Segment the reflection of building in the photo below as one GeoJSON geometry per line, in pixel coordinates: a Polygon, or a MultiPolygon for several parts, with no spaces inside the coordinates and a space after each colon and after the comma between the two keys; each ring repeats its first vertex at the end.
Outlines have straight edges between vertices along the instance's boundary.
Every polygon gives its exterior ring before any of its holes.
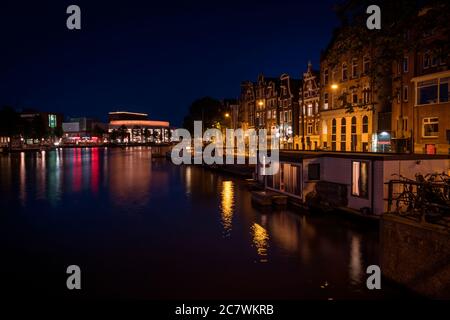
{"type": "Polygon", "coordinates": [[[1,150],[1,149],[6,148],[9,146],[10,138],[6,136],[0,136],[0,152],[1,150]]]}
{"type": "Polygon", "coordinates": [[[149,120],[148,115],[143,113],[138,113],[123,111],[109,112],[109,129],[110,139],[121,142],[126,142],[143,143],[147,142],[158,143],[166,143],[170,142],[170,131],[169,122],[163,121],[149,120]]]}

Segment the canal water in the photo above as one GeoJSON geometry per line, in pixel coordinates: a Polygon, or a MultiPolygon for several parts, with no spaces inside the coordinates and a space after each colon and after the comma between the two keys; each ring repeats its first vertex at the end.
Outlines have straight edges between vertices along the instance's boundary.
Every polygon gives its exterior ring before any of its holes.
{"type": "Polygon", "coordinates": [[[328,299],[376,299],[401,297],[405,292],[383,280],[381,290],[369,291],[366,287],[366,267],[378,263],[379,243],[377,230],[373,227],[350,222],[335,215],[313,215],[287,210],[265,214],[252,207],[250,194],[241,180],[212,172],[196,166],[176,166],[166,159],[152,159],[149,148],[108,149],[62,149],[44,152],[0,155],[0,192],[2,256],[2,290],[13,296],[104,298],[172,299],[253,298],[297,299],[301,298],[328,299]],[[66,290],[66,267],[78,264],[82,273],[82,290],[77,292],[66,290]]]}

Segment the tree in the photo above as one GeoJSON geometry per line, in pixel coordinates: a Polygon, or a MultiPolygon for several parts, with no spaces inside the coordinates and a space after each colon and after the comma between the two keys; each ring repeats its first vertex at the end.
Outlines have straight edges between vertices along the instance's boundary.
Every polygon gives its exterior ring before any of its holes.
{"type": "Polygon", "coordinates": [[[218,124],[222,121],[223,117],[222,111],[222,104],[217,100],[213,98],[209,97],[204,97],[194,101],[189,108],[189,112],[184,119],[183,126],[192,133],[194,128],[193,125],[194,121],[203,121],[203,129],[212,128],[216,128],[218,124]]]}
{"type": "Polygon", "coordinates": [[[118,138],[120,138],[122,142],[127,138],[128,138],[128,131],[126,126],[124,125],[123,125],[119,127],[118,132],[118,138]]]}
{"type": "Polygon", "coordinates": [[[92,130],[92,135],[98,137],[103,137],[103,135],[107,132],[104,129],[97,124],[95,124],[93,129],[92,130]]]}
{"type": "Polygon", "coordinates": [[[20,133],[20,119],[19,114],[15,112],[15,111],[12,107],[8,106],[4,106],[0,111],[0,135],[11,137],[20,133]]]}

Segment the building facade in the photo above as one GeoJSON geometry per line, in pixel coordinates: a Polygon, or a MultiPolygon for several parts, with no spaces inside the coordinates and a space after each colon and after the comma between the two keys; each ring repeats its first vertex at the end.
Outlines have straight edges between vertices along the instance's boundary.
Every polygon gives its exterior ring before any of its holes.
{"type": "MultiPolygon", "coordinates": [[[[393,94],[395,98],[393,102],[392,119],[393,144],[396,152],[408,152],[432,154],[450,154],[450,117],[449,84],[450,74],[449,65],[450,61],[449,56],[438,55],[439,48],[434,45],[448,41],[448,35],[435,28],[427,32],[423,32],[418,36],[423,37],[425,48],[405,51],[402,63],[393,64],[393,94]]],[[[415,36],[416,30],[410,30],[407,36],[415,36]]]]}
{"type": "MultiPolygon", "coordinates": [[[[384,88],[376,87],[370,75],[372,66],[371,51],[368,47],[366,50],[357,54],[345,53],[338,56],[337,61],[330,63],[327,56],[330,51],[326,52],[321,58],[321,102],[322,134],[322,147],[327,150],[338,151],[381,152],[390,152],[391,106],[379,98],[384,88]]],[[[333,43],[330,49],[333,50],[333,43]]]]}
{"type": "Polygon", "coordinates": [[[313,70],[311,63],[308,63],[307,71],[303,74],[302,85],[299,93],[300,99],[299,103],[300,107],[299,125],[299,134],[297,142],[301,150],[317,150],[322,148],[322,126],[320,114],[320,78],[318,73],[313,70]]]}
{"type": "Polygon", "coordinates": [[[170,124],[166,121],[150,120],[147,114],[124,111],[109,112],[109,123],[108,130],[111,142],[128,143],[170,143],[170,124]]]}

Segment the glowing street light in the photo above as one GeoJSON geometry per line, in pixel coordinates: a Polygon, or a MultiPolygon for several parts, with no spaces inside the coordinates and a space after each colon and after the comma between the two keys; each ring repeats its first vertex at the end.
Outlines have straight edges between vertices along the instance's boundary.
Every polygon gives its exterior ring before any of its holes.
{"type": "Polygon", "coordinates": [[[332,90],[337,90],[338,88],[338,84],[332,84],[331,87],[332,90]]]}
{"type": "Polygon", "coordinates": [[[225,116],[227,118],[231,115],[228,113],[226,113],[225,116]]]}

